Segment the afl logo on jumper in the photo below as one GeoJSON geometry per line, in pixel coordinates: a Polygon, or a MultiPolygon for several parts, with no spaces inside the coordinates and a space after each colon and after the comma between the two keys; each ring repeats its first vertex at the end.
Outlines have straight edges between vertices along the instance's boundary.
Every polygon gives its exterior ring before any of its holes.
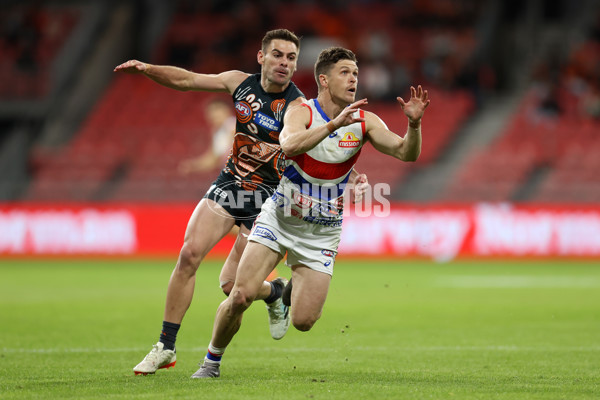
{"type": "Polygon", "coordinates": [[[343,137],[339,142],[338,146],[344,148],[350,148],[359,147],[360,145],[360,140],[351,132],[346,132],[348,133],[344,133],[343,137]]]}
{"type": "Polygon", "coordinates": [[[249,121],[252,117],[253,114],[250,106],[247,102],[243,101],[239,101],[235,103],[235,108],[237,116],[238,121],[241,123],[245,123],[249,121]]]}

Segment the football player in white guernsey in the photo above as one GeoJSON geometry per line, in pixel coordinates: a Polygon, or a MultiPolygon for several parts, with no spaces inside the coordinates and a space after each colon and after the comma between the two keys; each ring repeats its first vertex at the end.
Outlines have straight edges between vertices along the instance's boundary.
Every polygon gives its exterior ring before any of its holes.
{"type": "Polygon", "coordinates": [[[421,150],[421,119],[429,103],[428,94],[421,86],[411,88],[411,96],[407,102],[398,96],[399,106],[408,119],[408,127],[404,137],[392,132],[378,116],[359,108],[367,104],[367,99],[355,101],[358,79],[358,68],[355,55],[349,50],[337,46],[322,51],[315,65],[315,76],[318,86],[318,97],[298,106],[288,109],[284,118],[284,127],[280,136],[280,144],[287,158],[287,166],[275,194],[264,204],[251,232],[240,262],[235,283],[230,295],[218,308],[208,353],[201,368],[194,374],[193,378],[216,377],[220,375],[220,361],[225,349],[240,327],[243,313],[257,297],[263,281],[287,253],[287,265],[291,267],[294,285],[291,294],[291,321],[299,331],[309,331],[320,317],[330,284],[337,247],[340,238],[344,187],[363,144],[368,141],[379,151],[402,161],[412,162],[417,160],[421,150]]]}

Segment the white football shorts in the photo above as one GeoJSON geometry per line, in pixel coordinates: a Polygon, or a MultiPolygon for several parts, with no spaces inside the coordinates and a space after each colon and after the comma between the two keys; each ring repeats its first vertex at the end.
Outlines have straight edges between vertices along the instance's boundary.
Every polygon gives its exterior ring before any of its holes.
{"type": "Polygon", "coordinates": [[[285,215],[282,208],[278,208],[270,197],[263,205],[259,214],[249,235],[248,240],[262,244],[284,256],[287,251],[286,266],[291,266],[302,264],[313,270],[332,275],[336,255],[341,235],[341,226],[332,227],[311,223],[291,215],[285,215]]]}

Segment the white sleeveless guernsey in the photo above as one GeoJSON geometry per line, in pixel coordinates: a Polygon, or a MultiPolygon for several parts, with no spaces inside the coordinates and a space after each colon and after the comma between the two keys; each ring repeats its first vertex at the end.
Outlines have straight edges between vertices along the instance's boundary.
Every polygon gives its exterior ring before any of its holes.
{"type": "MultiPolygon", "coordinates": [[[[314,207],[318,208],[307,217],[302,219],[308,222],[334,226],[341,223],[343,207],[342,195],[349,178],[350,173],[358,158],[364,141],[365,131],[365,123],[361,122],[339,128],[306,153],[286,159],[286,167],[279,185],[277,192],[282,193],[293,193],[292,204],[304,209],[314,207]]],[[[310,121],[306,128],[313,128],[327,124],[330,120],[315,98],[302,105],[310,110],[310,121]]],[[[364,118],[364,110],[357,110],[357,115],[364,118]]]]}
{"type": "MultiPolygon", "coordinates": [[[[339,128],[306,153],[286,159],[286,167],[280,182],[273,196],[264,203],[247,240],[260,243],[283,255],[287,252],[286,265],[304,265],[314,270],[332,275],[335,258],[340,240],[343,208],[343,194],[351,171],[359,155],[365,136],[365,122],[339,128]]],[[[327,124],[330,120],[321,108],[316,99],[312,99],[305,105],[310,111],[310,121],[306,128],[312,128],[327,124]]],[[[364,118],[364,111],[358,110],[356,114],[364,118]]]]}

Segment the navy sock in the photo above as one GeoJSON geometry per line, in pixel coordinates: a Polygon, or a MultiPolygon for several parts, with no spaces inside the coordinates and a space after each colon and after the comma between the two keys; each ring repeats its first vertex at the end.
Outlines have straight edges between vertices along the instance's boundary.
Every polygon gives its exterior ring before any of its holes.
{"type": "Polygon", "coordinates": [[[279,284],[271,282],[269,282],[271,286],[271,291],[270,295],[266,298],[264,299],[265,303],[269,304],[272,303],[281,297],[283,289],[283,286],[279,284]]]}
{"type": "Polygon", "coordinates": [[[292,279],[291,277],[289,281],[283,290],[282,295],[282,300],[283,304],[289,307],[291,306],[291,299],[292,283],[292,279]]]}
{"type": "Polygon", "coordinates": [[[163,321],[163,325],[159,341],[164,344],[164,349],[175,350],[175,343],[177,334],[181,324],[176,324],[165,321],[163,321]]]}

